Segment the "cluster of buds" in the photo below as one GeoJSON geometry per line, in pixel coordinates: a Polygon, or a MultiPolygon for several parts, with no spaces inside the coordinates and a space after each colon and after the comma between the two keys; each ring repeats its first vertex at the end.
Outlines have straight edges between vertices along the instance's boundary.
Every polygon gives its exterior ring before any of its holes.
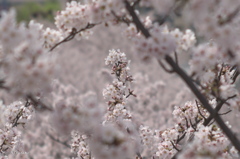
{"type": "Polygon", "coordinates": [[[108,111],[107,120],[111,120],[111,121],[121,116],[121,117],[125,119],[129,119],[131,118],[131,114],[127,111],[126,106],[126,100],[130,95],[135,96],[137,96],[132,93],[134,92],[129,87],[129,83],[133,81],[133,79],[129,72],[129,65],[130,61],[127,61],[127,59],[125,53],[120,52],[120,50],[110,50],[109,52],[109,56],[105,59],[105,63],[106,65],[110,65],[112,68],[112,74],[114,74],[116,78],[117,79],[114,79],[113,83],[107,86],[107,88],[103,90],[103,95],[106,100],[108,100],[108,111]]]}

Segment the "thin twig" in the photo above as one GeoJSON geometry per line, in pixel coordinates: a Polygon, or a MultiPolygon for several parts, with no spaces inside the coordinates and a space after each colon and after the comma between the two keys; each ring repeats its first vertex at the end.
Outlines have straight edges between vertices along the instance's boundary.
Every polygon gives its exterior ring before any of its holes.
{"type": "Polygon", "coordinates": [[[54,45],[50,50],[51,51],[52,51],[58,46],[61,44],[66,42],[72,40],[75,36],[76,35],[79,33],[92,28],[96,25],[98,24],[92,24],[88,23],[86,27],[81,29],[77,31],[77,29],[76,28],[72,28],[72,30],[68,36],[61,41],[54,45]]]}
{"type": "Polygon", "coordinates": [[[217,115],[225,115],[231,112],[233,110],[228,110],[228,111],[224,113],[220,113],[217,115]]]}
{"type": "Polygon", "coordinates": [[[210,116],[204,121],[203,125],[207,126],[214,117],[215,116],[216,116],[218,112],[219,112],[223,105],[225,103],[230,99],[234,98],[237,96],[235,95],[232,96],[227,98],[227,99],[219,101],[221,102],[219,103],[218,104],[214,110],[214,114],[210,114],[210,116]]]}
{"type": "Polygon", "coordinates": [[[45,109],[51,111],[53,111],[53,109],[46,105],[42,102],[34,97],[34,96],[30,94],[25,97],[30,100],[35,107],[36,108],[37,108],[40,109],[38,108],[45,109]]]}
{"type": "Polygon", "coordinates": [[[135,97],[137,96],[133,93],[133,90],[128,89],[129,93],[126,97],[127,98],[131,95],[135,97]]]}
{"type": "Polygon", "coordinates": [[[238,71],[238,67],[237,66],[233,66],[232,68],[234,71],[234,72],[231,78],[232,79],[232,83],[231,84],[235,83],[238,76],[239,76],[240,72],[238,71]]]}
{"type": "Polygon", "coordinates": [[[186,127],[189,128],[189,126],[187,118],[186,117],[184,118],[186,122],[186,127]]]}
{"type": "Polygon", "coordinates": [[[59,143],[67,147],[67,148],[71,148],[71,146],[67,144],[67,141],[63,141],[65,142],[58,140],[60,139],[57,139],[50,134],[46,132],[46,133],[50,138],[51,139],[54,141],[59,143]]]}
{"type": "Polygon", "coordinates": [[[194,127],[197,128],[197,124],[203,119],[196,119],[199,117],[195,117],[195,123],[192,125],[196,126],[194,127]]]}
{"type": "Polygon", "coordinates": [[[119,17],[113,10],[111,12],[116,19],[117,21],[124,22],[125,23],[129,26],[131,22],[132,21],[123,16],[119,17]]]}
{"type": "Polygon", "coordinates": [[[5,80],[3,79],[1,79],[0,82],[0,88],[6,90],[6,91],[10,91],[10,88],[4,85],[5,84],[5,80]]]}
{"type": "Polygon", "coordinates": [[[178,56],[176,51],[174,51],[174,55],[176,64],[178,64],[178,56]]]}
{"type": "Polygon", "coordinates": [[[175,149],[179,152],[180,151],[172,141],[170,141],[172,145],[174,148],[175,149]]]}
{"type": "Polygon", "coordinates": [[[163,69],[167,72],[170,73],[174,73],[174,71],[167,68],[166,67],[161,61],[162,60],[158,60],[158,62],[163,69]]]}
{"type": "Polygon", "coordinates": [[[189,119],[191,127],[195,130],[193,131],[196,131],[196,128],[192,122],[191,119],[189,119]]]}
{"type": "Polygon", "coordinates": [[[219,25],[223,25],[229,23],[236,17],[240,10],[240,6],[238,6],[234,11],[227,16],[227,18],[219,21],[219,25]]]}
{"type": "Polygon", "coordinates": [[[200,115],[204,120],[205,122],[206,118],[201,112],[200,108],[199,108],[197,100],[195,100],[198,111],[200,115]]]}
{"type": "MultiPolygon", "coordinates": [[[[12,127],[15,127],[19,125],[19,124],[23,124],[23,125],[26,123],[20,123],[18,122],[21,117],[22,117],[23,113],[23,109],[21,109],[13,120],[12,123],[12,127]]],[[[32,104],[27,100],[24,106],[27,107],[28,107],[32,104]]]]}
{"type": "Polygon", "coordinates": [[[12,123],[12,127],[15,127],[19,125],[21,123],[18,123],[18,120],[22,117],[23,109],[21,109],[13,120],[12,123]]]}
{"type": "Polygon", "coordinates": [[[208,126],[212,125],[215,121],[214,119],[212,122],[207,125],[208,126]]]}
{"type": "Polygon", "coordinates": [[[218,81],[220,81],[223,70],[224,66],[224,65],[223,63],[220,71],[218,75],[218,79],[217,77],[218,81]]]}
{"type": "Polygon", "coordinates": [[[186,135],[186,132],[184,132],[180,138],[178,135],[178,138],[176,142],[177,145],[186,135]]]}

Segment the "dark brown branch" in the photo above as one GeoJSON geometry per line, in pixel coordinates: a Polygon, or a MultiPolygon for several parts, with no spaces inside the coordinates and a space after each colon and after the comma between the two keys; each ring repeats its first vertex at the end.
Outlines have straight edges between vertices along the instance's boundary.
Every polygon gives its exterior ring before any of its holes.
{"type": "Polygon", "coordinates": [[[220,18],[219,22],[219,25],[223,25],[229,23],[236,17],[240,10],[240,6],[238,6],[233,12],[228,15],[226,19],[221,20],[220,18]]]}
{"type": "Polygon", "coordinates": [[[172,141],[170,141],[174,149],[175,149],[179,152],[180,151],[172,141]]]}
{"type": "MultiPolygon", "coordinates": [[[[21,109],[13,120],[12,123],[12,127],[15,127],[19,125],[19,124],[23,124],[23,127],[25,123],[20,123],[18,122],[21,117],[22,117],[23,113],[23,109],[21,109]]],[[[25,104],[25,107],[28,107],[32,104],[27,100],[25,104]]]]}
{"type": "Polygon", "coordinates": [[[133,93],[133,90],[128,89],[129,93],[126,97],[127,98],[131,95],[135,97],[137,96],[133,93]]]}
{"type": "Polygon", "coordinates": [[[5,138],[4,140],[0,146],[0,152],[2,153],[8,149],[9,148],[3,149],[4,144],[5,145],[6,145],[6,141],[7,141],[5,138]]]}
{"type": "Polygon", "coordinates": [[[20,124],[22,124],[18,122],[21,117],[22,117],[23,109],[21,109],[13,120],[12,123],[13,124],[12,127],[15,127],[19,125],[20,124]]]}
{"type": "Polygon", "coordinates": [[[217,77],[218,81],[220,81],[223,70],[224,66],[224,65],[223,63],[220,71],[218,75],[218,79],[217,77]]]}
{"type": "Polygon", "coordinates": [[[198,111],[200,115],[204,120],[205,122],[206,118],[201,112],[200,108],[199,108],[197,100],[196,101],[195,100],[198,111]]]}
{"type": "Polygon", "coordinates": [[[37,110],[38,109],[43,109],[44,111],[44,109],[49,111],[53,111],[51,107],[50,109],[50,107],[46,105],[42,102],[34,97],[33,95],[29,94],[29,96],[28,94],[26,98],[30,100],[37,110]]]}
{"type": "Polygon", "coordinates": [[[212,125],[215,121],[214,119],[212,122],[208,124],[208,126],[212,125]]]}
{"type": "Polygon", "coordinates": [[[224,103],[226,103],[228,100],[236,97],[236,95],[232,96],[227,98],[227,99],[219,101],[221,102],[219,103],[218,104],[215,109],[214,112],[214,114],[210,114],[210,116],[204,121],[203,125],[206,126],[207,126],[214,117],[214,115],[215,117],[217,113],[218,115],[218,113],[222,107],[224,103]]]}
{"type": "MultiPolygon", "coordinates": [[[[231,130],[225,123],[221,117],[217,114],[216,115],[215,111],[208,102],[208,101],[204,96],[198,89],[194,84],[191,78],[179,67],[169,55],[167,55],[166,54],[165,59],[167,62],[172,68],[182,79],[187,85],[195,95],[201,103],[206,110],[212,115],[214,114],[214,118],[218,124],[221,129],[225,134],[238,151],[240,152],[240,143],[236,136],[235,135],[231,130]]],[[[141,31],[143,35],[147,38],[148,38],[151,36],[149,32],[143,25],[136,14],[133,6],[131,6],[127,0],[123,1],[125,2],[126,8],[131,16],[132,16],[134,22],[139,31],[141,31]]]]}
{"type": "Polygon", "coordinates": [[[174,51],[174,55],[176,64],[178,64],[178,56],[176,51],[174,51]]]}
{"type": "Polygon", "coordinates": [[[10,91],[10,88],[4,85],[5,84],[5,80],[3,79],[1,79],[0,82],[0,88],[6,90],[6,91],[10,91]]]}
{"type": "Polygon", "coordinates": [[[77,29],[75,28],[73,28],[69,35],[61,41],[54,45],[50,50],[51,51],[53,51],[56,47],[65,42],[67,42],[73,39],[75,36],[76,35],[79,33],[92,28],[96,25],[98,24],[92,24],[88,23],[86,27],[81,29],[77,31],[77,29]]]}
{"type": "MultiPolygon", "coordinates": [[[[26,94],[26,101],[27,99],[25,106],[26,107],[30,106],[31,104],[32,103],[35,107],[36,108],[40,108],[45,109],[51,111],[53,110],[51,108],[47,106],[39,100],[36,99],[32,94],[28,94],[27,96],[26,94]],[[31,103],[30,102],[31,100],[31,103]]],[[[5,82],[0,80],[0,89],[3,89],[7,91],[10,91],[10,88],[5,86],[4,85],[5,82]]],[[[15,124],[19,124],[15,122],[13,124],[14,126],[18,126],[15,124]]],[[[16,118],[20,118],[22,116],[18,116],[18,114],[16,118]]],[[[18,122],[18,119],[17,120],[18,122]]]]}
{"type": "Polygon", "coordinates": [[[134,6],[131,6],[127,0],[123,1],[125,2],[126,9],[127,9],[129,13],[132,17],[132,19],[138,30],[139,32],[140,30],[142,34],[147,38],[151,37],[151,36],[149,32],[144,26],[136,14],[134,8],[134,6]]]}
{"type": "Polygon", "coordinates": [[[196,131],[196,127],[195,126],[192,122],[190,118],[189,121],[191,126],[194,130],[195,131],[196,131]]]}
{"type": "Polygon", "coordinates": [[[178,135],[178,138],[176,142],[177,145],[186,135],[186,132],[184,132],[181,136],[180,138],[178,135]]]}
{"type": "Polygon", "coordinates": [[[238,66],[233,66],[230,71],[234,70],[233,76],[230,78],[233,80],[231,84],[235,83],[236,80],[239,75],[240,74],[238,70],[238,66]]]}
{"type": "Polygon", "coordinates": [[[46,132],[46,133],[50,138],[51,139],[54,141],[59,143],[63,145],[68,148],[72,148],[71,147],[68,143],[67,145],[67,141],[63,141],[65,142],[58,140],[60,139],[57,139],[50,134],[46,132]]]}
{"type": "Polygon", "coordinates": [[[233,110],[228,110],[228,111],[224,113],[220,113],[217,115],[225,115],[231,112],[233,110]]]}
{"type": "Polygon", "coordinates": [[[186,127],[189,128],[189,126],[187,118],[186,117],[184,118],[186,122],[186,127]]]}
{"type": "Polygon", "coordinates": [[[167,72],[170,73],[174,73],[174,71],[167,68],[166,67],[159,59],[158,62],[163,69],[167,72]]]}
{"type": "Polygon", "coordinates": [[[197,124],[201,122],[200,121],[203,119],[196,119],[199,117],[195,117],[195,123],[193,124],[197,129],[197,124]]]}
{"type": "Polygon", "coordinates": [[[111,12],[115,18],[116,18],[117,22],[123,22],[129,26],[131,22],[132,21],[123,16],[119,16],[113,11],[111,11],[111,12]]]}
{"type": "Polygon", "coordinates": [[[217,114],[216,115],[215,111],[208,102],[207,100],[201,93],[193,83],[190,77],[177,65],[171,57],[167,55],[165,58],[167,62],[171,65],[174,71],[179,75],[192,91],[202,104],[205,109],[212,115],[213,115],[214,118],[223,132],[225,133],[228,138],[238,151],[240,152],[240,143],[238,139],[237,139],[235,135],[225,123],[221,117],[217,114]]]}

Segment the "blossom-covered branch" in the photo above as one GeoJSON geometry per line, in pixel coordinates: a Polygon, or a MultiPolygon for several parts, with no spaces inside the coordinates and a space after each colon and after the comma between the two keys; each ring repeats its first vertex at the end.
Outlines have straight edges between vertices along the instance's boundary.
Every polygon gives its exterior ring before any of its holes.
{"type": "MultiPolygon", "coordinates": [[[[214,110],[203,95],[200,92],[197,88],[193,83],[191,79],[175,62],[169,55],[166,55],[165,58],[166,61],[172,68],[186,83],[199,100],[203,105],[212,115],[221,128],[235,147],[240,153],[240,143],[236,136],[234,134],[230,129],[224,122],[221,117],[217,114],[215,112],[214,110]],[[213,115],[213,114],[215,114],[217,115],[213,115]]],[[[134,9],[129,3],[127,0],[125,0],[126,7],[133,19],[133,23],[134,22],[136,26],[146,38],[149,38],[151,36],[149,32],[140,21],[134,10],[134,9]]]]}

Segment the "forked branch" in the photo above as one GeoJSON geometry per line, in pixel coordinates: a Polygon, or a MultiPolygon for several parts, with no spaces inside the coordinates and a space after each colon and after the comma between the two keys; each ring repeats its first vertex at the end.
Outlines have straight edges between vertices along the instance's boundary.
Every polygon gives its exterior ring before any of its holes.
{"type": "MultiPolygon", "coordinates": [[[[171,56],[167,55],[165,57],[166,62],[171,66],[173,71],[178,74],[191,90],[195,95],[201,103],[206,110],[213,116],[215,120],[218,124],[221,129],[226,135],[231,142],[240,153],[240,143],[236,136],[234,134],[230,129],[225,123],[221,117],[217,114],[215,116],[215,111],[208,102],[206,98],[204,96],[198,89],[195,85],[192,80],[179,66],[172,58],[171,56]]],[[[136,26],[137,29],[147,38],[151,37],[150,33],[149,32],[144,26],[137,15],[136,14],[134,10],[134,6],[131,6],[129,2],[127,0],[123,1],[125,2],[126,8],[129,13],[132,17],[133,21],[136,26]]]]}

